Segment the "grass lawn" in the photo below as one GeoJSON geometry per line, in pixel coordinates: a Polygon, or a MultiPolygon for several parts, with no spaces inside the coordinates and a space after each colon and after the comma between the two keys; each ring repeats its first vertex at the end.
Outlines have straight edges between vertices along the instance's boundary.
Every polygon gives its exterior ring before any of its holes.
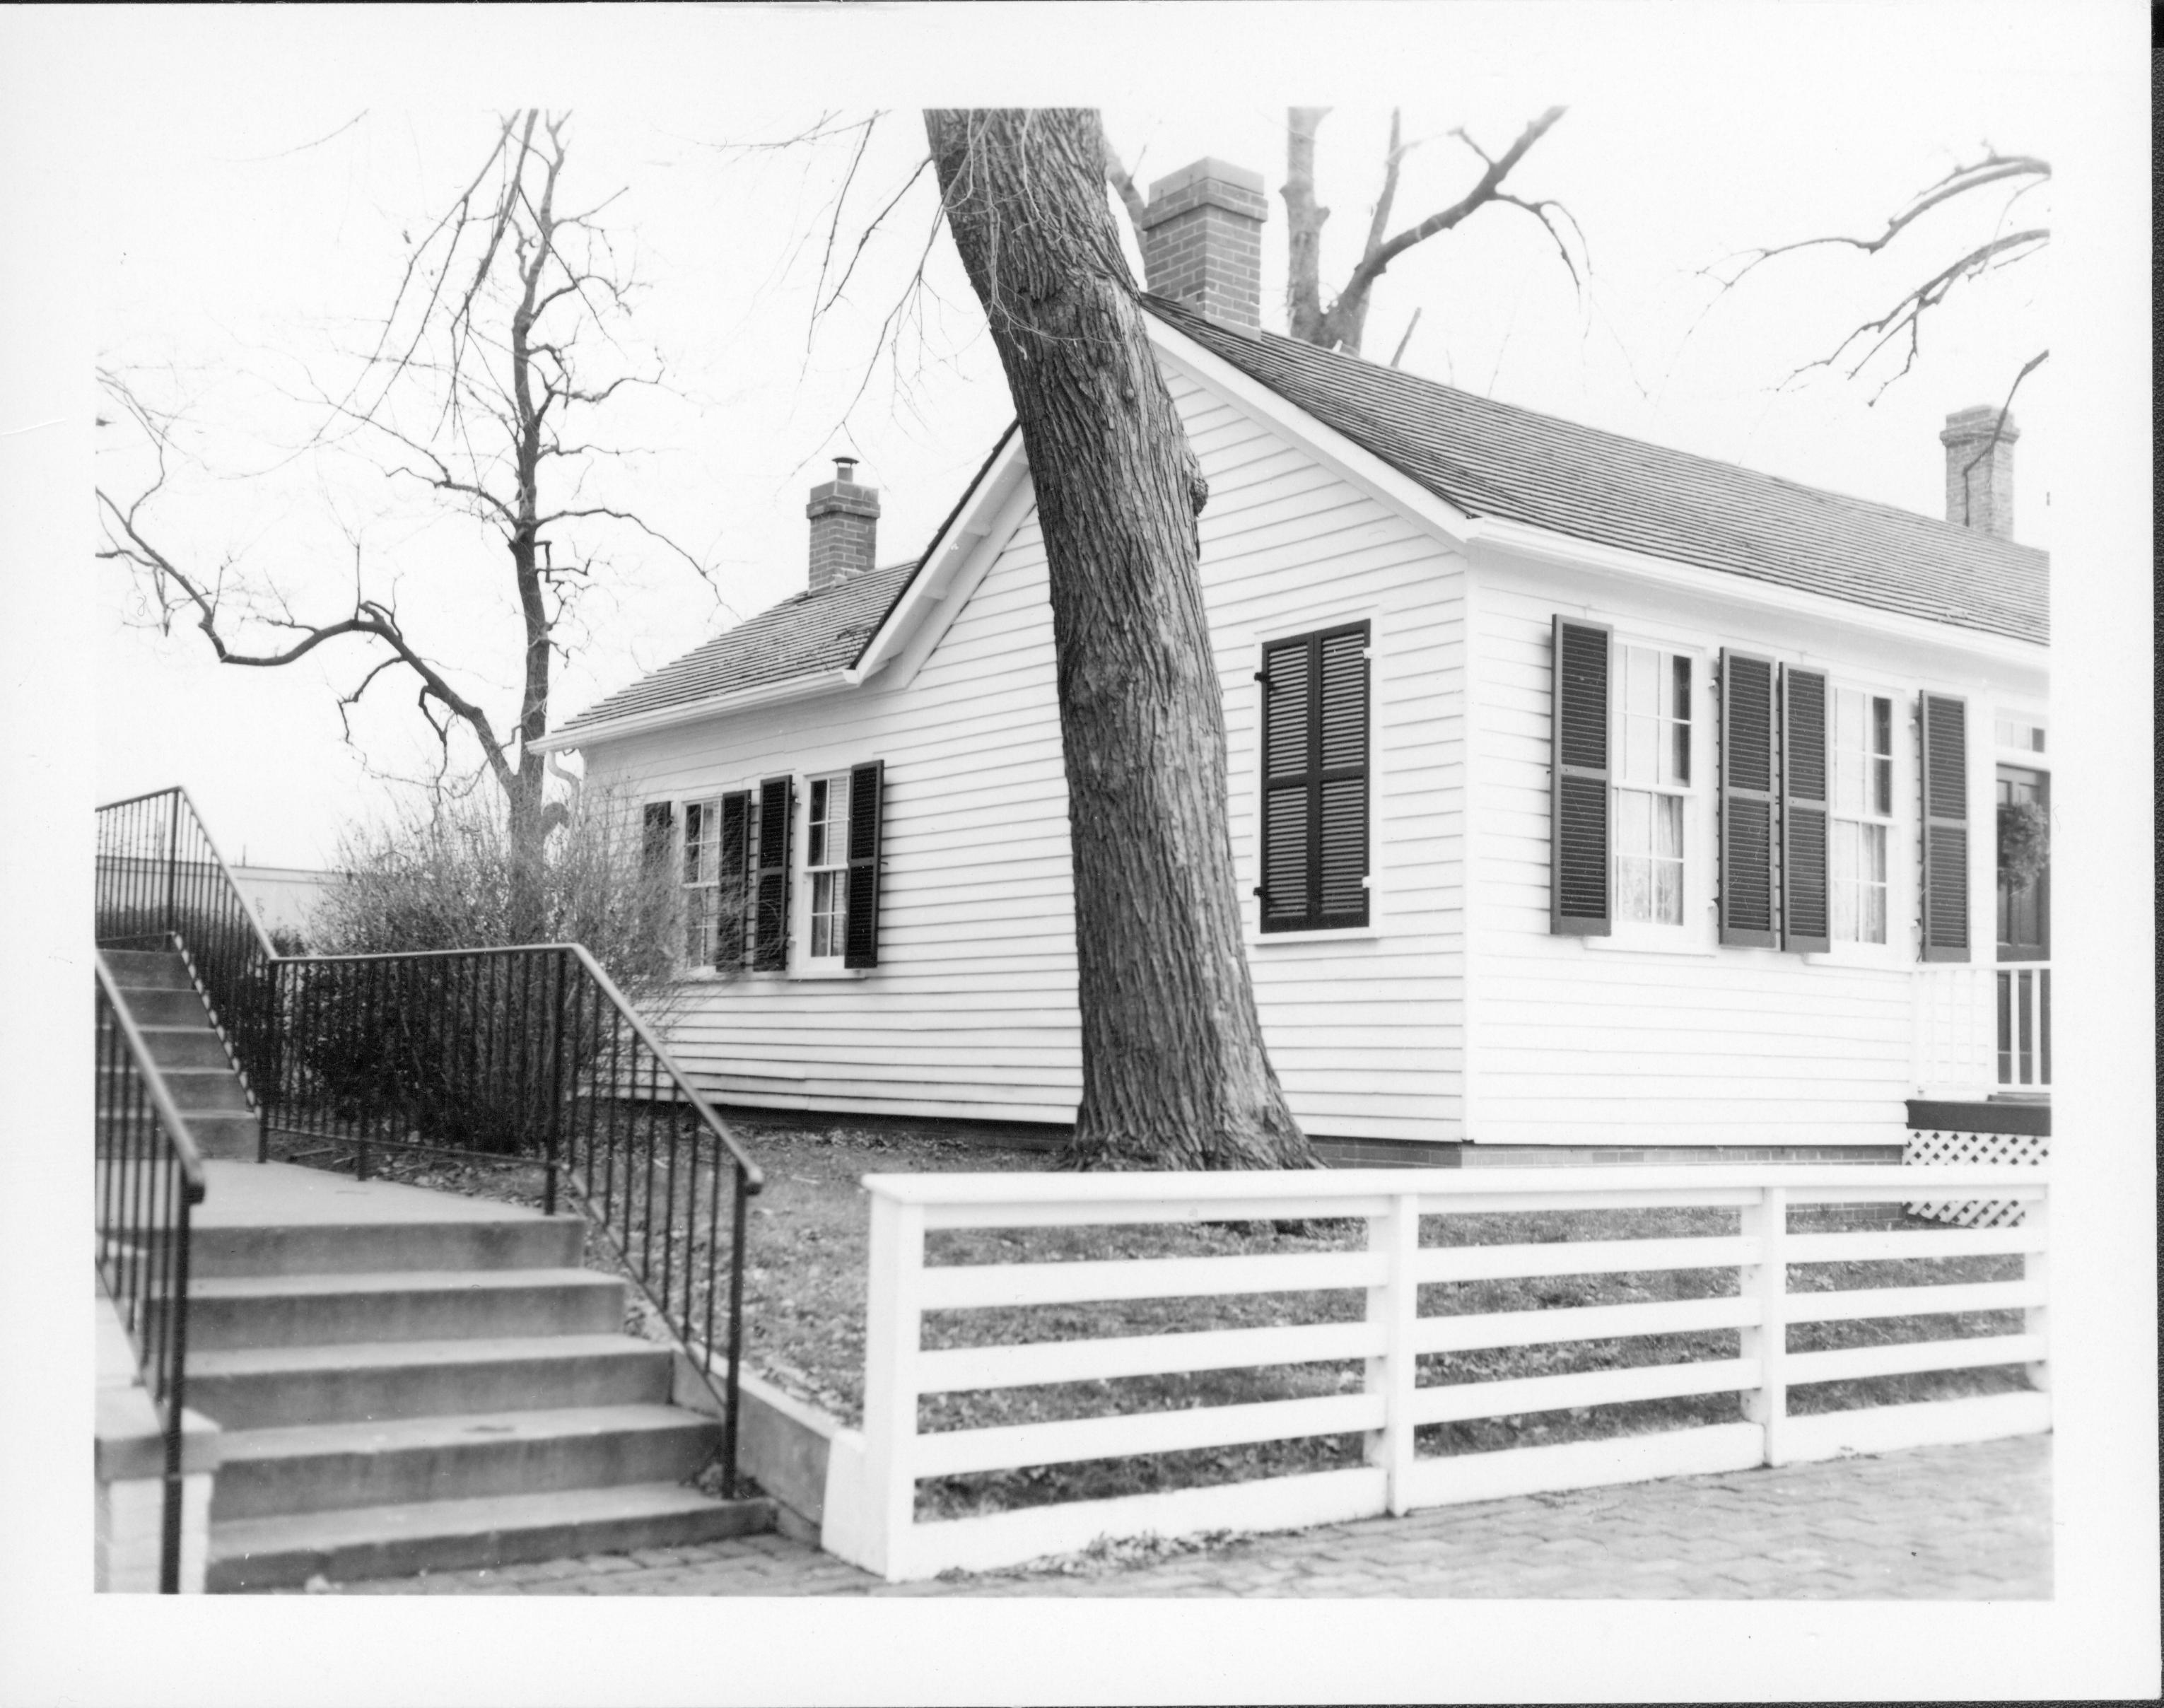
{"type": "MultiPolygon", "coordinates": [[[[1041,1170],[1052,1161],[1045,1152],[997,1148],[932,1125],[736,1115],[731,1122],[767,1176],[751,1211],[745,1285],[748,1366],[790,1393],[854,1425],[861,1422],[869,1201],[858,1182],[867,1173],[1041,1170]]],[[[919,1516],[931,1518],[1358,1464],[1362,1440],[1352,1434],[926,1479],[918,1489],[919,1516]]],[[[1358,1360],[943,1394],[922,1401],[919,1427],[932,1431],[1358,1391],[1364,1375],[1358,1360]]],[[[1151,1301],[927,1313],[927,1348],[1351,1321],[1366,1309],[1360,1289],[1151,1301]]],[[[1186,1227],[938,1231],[927,1238],[927,1262],[941,1264],[1351,1249],[1365,1243],[1363,1224],[1336,1221],[1282,1231],[1265,1222],[1186,1227]]],[[[1472,1453],[1737,1421],[1739,1396],[1715,1395],[1429,1425],[1417,1432],[1423,1455],[1472,1453]]],[[[1736,1271],[1714,1269],[1431,1285],[1421,1290],[1422,1314],[1518,1311],[1733,1295],[1736,1271]]],[[[1738,1356],[1736,1330],[1423,1355],[1417,1378],[1424,1386],[1738,1356]]],[[[1437,1217],[1422,1219],[1424,1246],[1736,1233],[1736,1211],[1693,1209],[1437,1217]]],[[[2019,1365],[1821,1385],[1790,1390],[1791,1412],[2016,1390],[2027,1385],[2019,1365]]],[[[2018,1311],[1793,1325],[1788,1344],[1795,1351],[2019,1331],[2018,1311]]],[[[1794,1290],[2018,1279],[2018,1257],[1794,1266],[1794,1290]]],[[[476,1190],[440,1166],[397,1171],[420,1182],[476,1190]]],[[[515,1196],[501,1182],[482,1188],[492,1196],[515,1196]]]]}

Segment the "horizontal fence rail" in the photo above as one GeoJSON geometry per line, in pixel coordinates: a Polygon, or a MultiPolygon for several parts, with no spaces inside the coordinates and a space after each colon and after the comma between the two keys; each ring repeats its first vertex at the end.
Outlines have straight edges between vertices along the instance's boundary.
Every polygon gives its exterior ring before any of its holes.
{"type": "Polygon", "coordinates": [[[96,968],[95,1226],[97,1264],[104,1288],[127,1330],[141,1379],[157,1416],[165,1454],[159,1590],[167,1595],[179,1591],[183,1488],[182,1437],[187,1342],[191,1211],[205,1196],[202,1166],[181,1117],[100,956],[96,968]]]}
{"type": "Polygon", "coordinates": [[[558,945],[427,953],[284,958],[276,962],[271,1013],[279,1070],[264,1089],[266,1129],[349,1146],[364,1178],[374,1157],[411,1153],[534,1166],[543,1176],[543,1209],[552,1214],[566,1191],[708,1385],[722,1411],[724,1482],[734,1494],[747,1201],[762,1185],[760,1171],[602,969],[581,945],[558,945]],[[710,1367],[715,1347],[726,1348],[724,1372],[710,1367]]]}
{"type": "Polygon", "coordinates": [[[270,938],[239,888],[184,789],[173,787],[98,807],[97,815],[95,940],[105,946],[179,949],[210,1008],[213,1019],[254,1096],[275,1069],[276,1046],[270,1030],[270,970],[276,957],[270,938]]]}
{"type": "Polygon", "coordinates": [[[1298,1526],[1523,1492],[1789,1462],[2048,1428],[2046,1172],[2033,1167],[1695,1167],[1351,1171],[1313,1175],[872,1175],[864,1422],[861,1454],[830,1498],[827,1545],[892,1579],[1004,1565],[1119,1534],[1298,1526]],[[927,1521],[917,1511],[919,1480],[1321,1436],[1363,1438],[1360,1464],[927,1521]],[[946,1230],[1242,1224],[1289,1218],[1312,1227],[1364,1224],[1362,1248],[1286,1253],[927,1264],[927,1238],[946,1230]],[[927,1429],[920,1411],[946,1396],[1207,1371],[1264,1371],[1337,1362],[1353,1390],[1142,1410],[1100,1390],[1095,1415],[927,1429]],[[1416,1432],[1442,1425],[1731,1394],[1736,1421],[1441,1456],[1416,1450],[1416,1432]],[[1264,1294],[1337,1296],[1344,1320],[1064,1338],[1057,1308],[1107,1301],[1230,1301],[1264,1294]],[[1463,1243],[1467,1217],[1680,1208],[1735,1232],[1463,1243]],[[1815,1231],[1836,1206],[1896,1203],[1919,1190],[2019,1199],[2028,1211],[2021,1225],[1990,1230],[1815,1231]],[[1789,1403],[1795,1386],[1993,1366],[2018,1367],[2020,1390],[1799,1412],[1789,1403]],[[1620,1366],[1470,1380],[1437,1367],[1442,1354],[1573,1342],[1636,1347],[1620,1366]],[[1448,1310],[1445,1293],[1471,1285],[1596,1274],[1631,1278],[1630,1303],[1448,1310]],[[2018,1257],[2018,1278],[1878,1285],[1855,1264],[2018,1257]],[[1791,1348],[1791,1326],[1926,1319],[1928,1336],[1815,1350],[1791,1348]],[[925,1347],[927,1315],[1005,1324],[998,1343],[925,1347]],[[1959,1332],[1947,1319],[1971,1311],[2020,1312],[2018,1332],[1959,1332]],[[1643,1338],[1725,1335],[1730,1356],[1643,1338]]]}

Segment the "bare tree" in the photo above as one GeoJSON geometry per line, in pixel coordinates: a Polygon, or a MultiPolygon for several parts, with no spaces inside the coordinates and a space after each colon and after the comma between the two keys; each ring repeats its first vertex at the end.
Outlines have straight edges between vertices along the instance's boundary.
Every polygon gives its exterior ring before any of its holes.
{"type": "Polygon", "coordinates": [[[704,575],[704,569],[629,511],[588,496],[597,462],[621,454],[599,437],[595,413],[624,386],[659,382],[628,355],[618,337],[633,285],[599,218],[620,193],[573,211],[560,200],[570,151],[568,117],[527,110],[502,119],[478,171],[410,249],[391,302],[342,391],[314,395],[321,423],[307,449],[359,445],[392,481],[414,481],[478,521],[506,549],[523,636],[521,679],[516,707],[501,718],[401,621],[394,567],[370,560],[356,538],[349,593],[334,612],[297,613],[292,589],[321,565],[243,575],[231,561],[201,566],[161,531],[156,511],[176,460],[174,417],[148,402],[127,375],[102,376],[109,402],[155,450],[157,477],[130,498],[98,489],[103,556],[130,565],[156,623],[192,622],[223,664],[266,669],[287,665],[349,638],[365,650],[339,706],[342,720],[380,679],[404,675],[440,748],[439,783],[449,775],[466,739],[502,794],[514,846],[537,848],[563,812],[545,797],[544,758],[533,745],[548,730],[552,668],[596,555],[591,529],[625,528],[653,539],[704,575]]]}
{"type": "Polygon", "coordinates": [[[1489,155],[1462,126],[1447,134],[1470,150],[1482,165],[1479,177],[1455,202],[1393,233],[1390,229],[1403,163],[1419,142],[1404,139],[1400,113],[1393,111],[1380,186],[1358,259],[1343,285],[1326,306],[1321,286],[1321,234],[1331,211],[1315,202],[1316,135],[1328,108],[1292,108],[1288,113],[1287,179],[1282,191],[1288,211],[1288,329],[1293,338],[1358,355],[1374,286],[1394,260],[1412,248],[1454,229],[1486,206],[1510,206],[1533,215],[1548,233],[1574,283],[1580,282],[1579,268],[1563,236],[1567,223],[1584,254],[1584,238],[1568,209],[1552,198],[1526,198],[1505,187],[1511,172],[1566,112],[1556,106],[1533,119],[1500,155],[1489,155]]]}
{"type": "Polygon", "coordinates": [[[1085,1165],[1110,1168],[1253,1168],[1315,1164],[1266,1056],[1244,954],[1226,813],[1227,765],[1221,699],[1200,592],[1197,522],[1208,491],[1153,356],[1107,203],[1106,148],[1095,111],[931,110],[925,121],[947,219],[1001,360],[1020,423],[1047,549],[1072,846],[1084,1085],[1072,1152],[1085,1165]]]}
{"type": "MultiPolygon", "coordinates": [[[[1883,229],[1868,236],[1822,234],[1773,247],[1751,250],[1710,271],[1725,296],[1764,265],[1780,257],[1813,249],[1840,246],[1871,258],[1881,255],[1934,210],[1981,208],[1991,194],[1999,197],[1987,232],[1972,231],[1956,245],[1962,252],[1933,267],[1926,277],[1906,288],[1883,313],[1860,321],[1824,355],[1797,366],[1783,383],[1816,370],[1846,367],[1845,378],[1855,379],[1888,347],[1901,349],[1900,365],[1879,384],[1872,399],[1909,372],[1920,355],[1923,323],[1960,285],[1984,278],[2039,253],[2050,243],[2050,227],[2039,223],[2013,229],[2020,202],[2050,182],[2050,162],[2030,155],[2001,155],[1987,145],[1978,160],[1960,165],[1912,197],[1888,218],[1883,229]]],[[[2046,351],[2029,359],[2013,383],[2014,387],[2047,358],[2046,351]]]]}

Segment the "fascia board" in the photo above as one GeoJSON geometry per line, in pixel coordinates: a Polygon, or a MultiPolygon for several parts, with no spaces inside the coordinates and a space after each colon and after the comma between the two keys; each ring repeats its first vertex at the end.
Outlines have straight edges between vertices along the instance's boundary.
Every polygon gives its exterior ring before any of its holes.
{"type": "Polygon", "coordinates": [[[570,733],[552,733],[531,744],[543,753],[566,752],[727,715],[737,711],[817,696],[858,686],[881,670],[901,651],[914,629],[942,607],[959,571],[998,531],[1006,514],[1006,501],[1027,471],[1020,433],[1012,433],[948,523],[928,548],[925,561],[855,665],[615,719],[570,733]]]}
{"type": "Polygon", "coordinates": [[[1403,514],[1448,545],[1463,549],[1473,517],[1432,493],[1374,454],[1185,335],[1145,312],[1145,323],[1157,354],[1199,384],[1227,399],[1363,493],[1403,514]]]}
{"type": "Polygon", "coordinates": [[[544,753],[575,751],[617,740],[704,721],[744,709],[810,697],[854,686],[858,675],[848,669],[837,669],[762,685],[731,693],[611,720],[585,728],[551,733],[530,744],[533,750],[544,753]]]}
{"type": "Polygon", "coordinates": [[[1017,489],[1027,490],[1027,464],[1020,432],[1011,434],[964,505],[927,549],[925,561],[849,673],[852,683],[866,681],[908,651],[921,656],[921,649],[910,648],[919,626],[938,615],[941,629],[953,618],[954,603],[947,597],[982,553],[1001,549],[1027,511],[1015,502],[1017,489]]]}
{"type": "Polygon", "coordinates": [[[1842,599],[1578,539],[1526,523],[1496,518],[1478,518],[1468,525],[1468,544],[1501,554],[1684,591],[1715,603],[1783,612],[1829,626],[1941,649],[2041,670],[2048,665],[2049,646],[1861,605],[1842,599]]]}
{"type": "Polygon", "coordinates": [[[905,687],[913,680],[1035,507],[1033,486],[1024,466],[1011,482],[1005,502],[984,533],[971,536],[972,544],[953,559],[954,567],[943,576],[944,585],[892,653],[881,675],[870,686],[884,691],[905,687]]]}

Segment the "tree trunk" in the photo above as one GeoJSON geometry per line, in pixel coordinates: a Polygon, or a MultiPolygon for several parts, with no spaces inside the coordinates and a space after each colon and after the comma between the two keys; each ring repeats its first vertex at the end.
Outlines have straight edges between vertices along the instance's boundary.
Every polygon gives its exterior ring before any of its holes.
{"type": "Polygon", "coordinates": [[[1328,108],[1292,108],[1288,109],[1288,177],[1282,191],[1288,214],[1288,328],[1290,337],[1313,344],[1324,343],[1324,313],[1321,301],[1320,242],[1322,228],[1331,212],[1314,201],[1314,162],[1317,129],[1328,108]]]}
{"type": "Polygon", "coordinates": [[[1226,759],[1221,699],[1200,587],[1196,520],[1208,492],[1154,359],[1109,213],[1100,121],[1088,110],[928,111],[927,129],[951,230],[989,322],[1017,411],[1047,550],[1071,833],[1084,1079],[1073,1154],[1085,1165],[1107,1168],[1279,1168],[1316,1165],[1266,1057],[1244,953],[1226,816],[1226,759]]]}

